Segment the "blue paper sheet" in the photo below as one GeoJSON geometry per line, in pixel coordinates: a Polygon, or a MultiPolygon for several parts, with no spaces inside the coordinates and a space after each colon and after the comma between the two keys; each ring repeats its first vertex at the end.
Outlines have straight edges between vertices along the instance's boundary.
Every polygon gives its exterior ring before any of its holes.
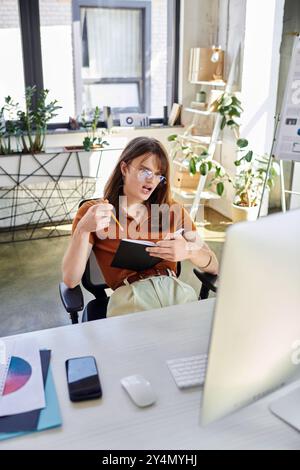
{"type": "MultiPolygon", "coordinates": [[[[62,423],[58,400],[53,379],[52,371],[50,365],[48,373],[45,390],[46,408],[42,409],[41,411],[37,429],[35,432],[60,426],[62,423]]],[[[14,437],[21,436],[29,433],[27,432],[19,432],[15,433],[0,433],[0,440],[8,439],[14,437]]]]}

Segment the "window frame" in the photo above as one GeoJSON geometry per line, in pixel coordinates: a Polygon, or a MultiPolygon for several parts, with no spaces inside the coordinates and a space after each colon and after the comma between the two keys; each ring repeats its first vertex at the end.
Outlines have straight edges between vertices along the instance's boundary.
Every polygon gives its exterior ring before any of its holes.
{"type": "Polygon", "coordinates": [[[168,17],[167,48],[173,52],[167,63],[167,102],[169,113],[170,113],[173,103],[178,103],[179,81],[179,62],[180,40],[180,27],[181,5],[181,0],[168,0],[168,17]]]}
{"type": "MultiPolygon", "coordinates": [[[[38,92],[44,88],[43,77],[41,40],[40,31],[39,0],[28,0],[26,1],[18,0],[19,16],[21,35],[24,80],[25,88],[30,87],[35,85],[38,92]]],[[[37,106],[37,92],[33,97],[33,105],[37,106]]]]}
{"type": "Polygon", "coordinates": [[[142,85],[142,80],[135,78],[124,78],[118,77],[120,78],[113,78],[107,79],[109,78],[97,79],[83,79],[83,85],[96,84],[94,85],[101,84],[136,84],[138,92],[138,99],[140,106],[136,107],[126,107],[120,108],[116,107],[112,108],[114,113],[140,113],[142,109],[141,105],[143,100],[143,96],[141,91],[142,85]]]}

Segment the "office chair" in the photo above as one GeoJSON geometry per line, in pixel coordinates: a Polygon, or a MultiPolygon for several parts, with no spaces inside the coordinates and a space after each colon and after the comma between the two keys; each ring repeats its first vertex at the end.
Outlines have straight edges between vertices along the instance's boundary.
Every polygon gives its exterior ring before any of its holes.
{"type": "MultiPolygon", "coordinates": [[[[82,322],[91,321],[106,318],[106,312],[109,299],[105,291],[109,286],[104,282],[103,276],[96,260],[93,250],[88,260],[86,266],[81,282],[84,288],[89,292],[94,295],[95,299],[89,301],[84,308],[83,294],[80,285],[73,288],[69,288],[62,281],[59,285],[60,296],[63,304],[70,317],[72,324],[78,323],[78,312],[83,310],[82,318],[82,322]]],[[[194,268],[193,271],[194,273],[202,283],[199,298],[201,300],[208,298],[209,291],[217,292],[216,283],[218,276],[206,273],[194,268]]],[[[181,263],[177,262],[177,277],[181,272],[181,263]]],[[[85,202],[93,199],[88,199],[80,201],[79,208],[85,202]]]]}

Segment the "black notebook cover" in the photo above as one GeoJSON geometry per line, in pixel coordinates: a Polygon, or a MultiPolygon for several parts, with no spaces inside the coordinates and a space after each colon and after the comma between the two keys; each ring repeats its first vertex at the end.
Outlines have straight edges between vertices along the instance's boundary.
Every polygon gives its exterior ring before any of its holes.
{"type": "Polygon", "coordinates": [[[151,268],[160,262],[161,258],[154,257],[150,256],[146,249],[147,246],[154,246],[156,245],[152,242],[138,240],[134,240],[122,239],[120,243],[117,251],[111,264],[112,267],[114,267],[136,271],[140,271],[145,270],[151,268]]]}

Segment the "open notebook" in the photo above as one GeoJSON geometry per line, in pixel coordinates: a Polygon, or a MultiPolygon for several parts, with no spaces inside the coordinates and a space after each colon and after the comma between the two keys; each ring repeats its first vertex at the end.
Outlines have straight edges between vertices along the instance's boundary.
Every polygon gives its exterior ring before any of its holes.
{"type": "Polygon", "coordinates": [[[153,257],[149,255],[145,248],[148,246],[156,246],[156,243],[150,241],[144,240],[140,240],[122,239],[112,262],[110,266],[114,267],[136,271],[140,271],[145,270],[151,268],[160,262],[162,258],[153,257]]]}

